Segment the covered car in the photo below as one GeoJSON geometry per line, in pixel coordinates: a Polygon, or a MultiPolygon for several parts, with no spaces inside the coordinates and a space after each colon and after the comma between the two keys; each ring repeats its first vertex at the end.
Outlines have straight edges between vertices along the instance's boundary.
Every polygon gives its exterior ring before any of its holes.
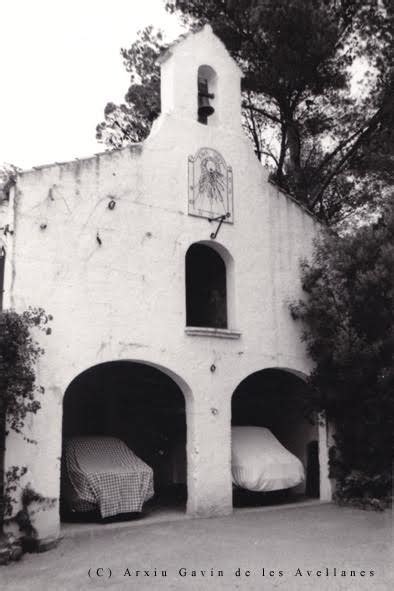
{"type": "Polygon", "coordinates": [[[232,475],[233,483],[238,487],[252,491],[273,491],[285,489],[296,486],[304,480],[304,467],[300,460],[286,449],[277,439],[268,428],[253,426],[234,426],[232,430],[232,475]]]}
{"type": "Polygon", "coordinates": [[[124,513],[141,512],[144,503],[154,495],[153,477],[153,470],[145,462],[135,455],[129,447],[118,438],[102,436],[80,436],[66,439],[64,443],[63,458],[62,491],[63,503],[68,510],[75,511],[90,511],[98,508],[102,518],[106,518],[124,513]]]}

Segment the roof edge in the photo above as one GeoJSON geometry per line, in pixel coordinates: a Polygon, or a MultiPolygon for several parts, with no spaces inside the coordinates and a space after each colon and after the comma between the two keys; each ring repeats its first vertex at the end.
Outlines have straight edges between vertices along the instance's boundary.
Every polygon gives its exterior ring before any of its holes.
{"type": "Polygon", "coordinates": [[[234,59],[231,55],[223,42],[213,30],[211,25],[207,23],[193,30],[191,30],[181,35],[170,44],[156,60],[157,64],[161,65],[173,56],[173,50],[184,41],[193,35],[196,35],[206,31],[212,35],[216,40],[220,42],[226,52],[231,60],[233,61],[234,65],[239,71],[243,78],[244,74],[241,68],[234,59]]]}
{"type": "Polygon", "coordinates": [[[268,182],[275,187],[277,191],[297,205],[301,209],[307,214],[314,219],[317,223],[321,225],[325,225],[310,209],[285,190],[276,182],[272,179],[268,178],[268,182]]]}
{"type": "Polygon", "coordinates": [[[55,161],[47,164],[37,165],[24,169],[20,171],[16,174],[16,178],[22,175],[58,166],[64,166],[86,162],[90,160],[111,154],[128,150],[133,151],[142,151],[143,145],[144,142],[138,142],[129,144],[120,148],[116,148],[95,153],[89,156],[84,157],[80,158],[77,157],[69,160],[59,162],[55,161]]]}

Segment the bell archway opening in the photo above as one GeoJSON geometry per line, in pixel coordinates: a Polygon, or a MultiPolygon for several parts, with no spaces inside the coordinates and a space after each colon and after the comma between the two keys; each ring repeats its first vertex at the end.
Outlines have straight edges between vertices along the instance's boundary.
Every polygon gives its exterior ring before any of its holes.
{"type": "MultiPolygon", "coordinates": [[[[81,471],[95,470],[91,466],[97,466],[97,472],[112,471],[112,463],[116,465],[118,460],[118,452],[113,448],[114,442],[123,448],[119,455],[128,454],[127,448],[153,472],[154,497],[145,491],[141,511],[125,511],[110,517],[116,520],[147,515],[163,510],[185,511],[187,498],[187,467],[186,448],[187,432],[185,396],[179,385],[168,374],[154,366],[142,362],[126,361],[112,361],[93,366],[75,377],[66,389],[63,402],[63,442],[61,488],[61,516],[64,521],[101,521],[100,506],[95,502],[86,504],[75,502],[75,497],[79,495],[70,484],[69,471],[70,441],[73,455],[82,440],[84,446],[81,471]],[[107,452],[108,441],[112,450],[107,452]]],[[[111,491],[100,491],[107,496],[111,491]]]]}
{"type": "Polygon", "coordinates": [[[233,504],[237,507],[266,505],[320,498],[319,431],[317,417],[310,415],[307,411],[307,400],[311,393],[311,387],[303,376],[298,372],[280,368],[267,368],[249,375],[237,387],[232,396],[232,452],[233,504]],[[244,462],[243,469],[254,475],[251,479],[237,480],[235,463],[244,462]],[[285,461],[278,454],[278,449],[284,449],[291,454],[285,461]],[[256,433],[262,435],[256,448],[256,433]],[[237,451],[240,445],[242,449],[241,460],[237,451]],[[254,431],[248,427],[261,428],[254,431]],[[279,468],[282,461],[285,466],[279,468]]]}
{"type": "Polygon", "coordinates": [[[216,73],[212,67],[208,65],[201,65],[198,69],[197,81],[198,99],[198,104],[197,119],[199,123],[206,125],[216,125],[218,118],[215,107],[217,103],[217,77],[216,73]]]}

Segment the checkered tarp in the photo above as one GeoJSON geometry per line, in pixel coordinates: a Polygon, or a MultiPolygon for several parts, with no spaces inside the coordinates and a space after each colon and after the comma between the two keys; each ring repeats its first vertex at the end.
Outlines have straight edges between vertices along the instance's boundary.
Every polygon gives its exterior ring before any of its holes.
{"type": "Polygon", "coordinates": [[[75,509],[83,510],[93,505],[98,507],[103,518],[123,513],[134,512],[140,512],[145,501],[151,498],[154,494],[152,469],[132,452],[123,442],[116,438],[110,437],[89,437],[74,437],[66,440],[64,453],[65,457],[65,467],[68,479],[74,494],[72,496],[78,500],[74,505],[75,509]]]}

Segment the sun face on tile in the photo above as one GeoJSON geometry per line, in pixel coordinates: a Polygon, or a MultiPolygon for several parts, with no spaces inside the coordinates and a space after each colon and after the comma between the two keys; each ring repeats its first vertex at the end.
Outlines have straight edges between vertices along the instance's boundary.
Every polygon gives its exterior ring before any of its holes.
{"type": "Polygon", "coordinates": [[[193,216],[209,218],[215,218],[221,216],[226,216],[225,222],[229,223],[233,223],[233,194],[232,171],[231,167],[227,165],[224,159],[219,152],[211,148],[200,148],[195,156],[189,156],[188,163],[188,181],[189,185],[188,196],[188,213],[193,216]]]}

